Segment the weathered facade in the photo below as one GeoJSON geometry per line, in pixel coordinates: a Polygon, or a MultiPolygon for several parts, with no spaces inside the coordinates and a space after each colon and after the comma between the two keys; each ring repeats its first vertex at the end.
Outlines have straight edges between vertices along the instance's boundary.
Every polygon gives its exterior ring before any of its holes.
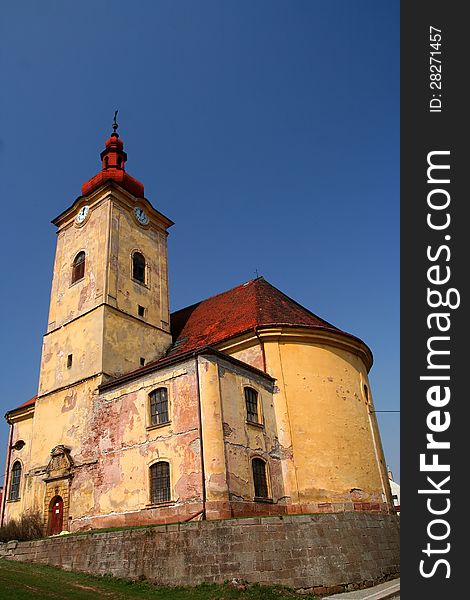
{"type": "Polygon", "coordinates": [[[273,514],[359,511],[394,511],[368,378],[373,356],[364,342],[327,323],[260,278],[169,315],[166,238],[172,222],[154,208],[144,196],[144,186],[125,172],[126,154],[115,127],[102,154],[102,170],[82,186],[82,195],[54,221],[58,236],[47,331],[44,338],[38,395],[6,415],[10,427],[2,521],[32,510],[41,512],[47,533],[129,524],[169,523],[200,518],[212,519],[273,514]]]}

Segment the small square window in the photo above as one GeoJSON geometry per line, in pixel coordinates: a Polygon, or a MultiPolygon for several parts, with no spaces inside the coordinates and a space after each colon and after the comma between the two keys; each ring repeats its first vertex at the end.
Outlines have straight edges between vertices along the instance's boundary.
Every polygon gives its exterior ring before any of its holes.
{"type": "Polygon", "coordinates": [[[144,317],[145,313],[145,308],[143,306],[139,305],[138,306],[138,316],[140,317],[144,317]]]}
{"type": "Polygon", "coordinates": [[[67,367],[69,370],[72,366],[73,359],[73,355],[71,354],[70,353],[67,357],[67,367]]]}

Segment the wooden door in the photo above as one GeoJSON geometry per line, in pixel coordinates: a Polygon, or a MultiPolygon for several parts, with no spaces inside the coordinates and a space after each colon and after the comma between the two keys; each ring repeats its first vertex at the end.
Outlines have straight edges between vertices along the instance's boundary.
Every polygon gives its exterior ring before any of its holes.
{"type": "Polygon", "coordinates": [[[63,527],[63,500],[61,496],[56,496],[51,500],[50,511],[50,518],[49,535],[54,535],[58,534],[62,531],[63,527]]]}

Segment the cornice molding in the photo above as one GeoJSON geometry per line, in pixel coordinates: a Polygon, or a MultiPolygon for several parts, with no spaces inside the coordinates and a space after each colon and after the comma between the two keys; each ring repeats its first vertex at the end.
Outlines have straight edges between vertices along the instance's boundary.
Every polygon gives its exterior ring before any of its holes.
{"type": "Polygon", "coordinates": [[[373,357],[372,353],[365,343],[360,340],[348,334],[331,330],[305,327],[269,326],[265,326],[244,334],[221,343],[217,345],[217,349],[226,352],[240,351],[259,344],[260,342],[267,343],[271,342],[294,343],[303,343],[328,346],[340,349],[354,354],[361,358],[368,372],[373,365],[373,357]]]}
{"type": "Polygon", "coordinates": [[[167,234],[166,230],[174,224],[170,219],[154,208],[150,201],[144,197],[142,198],[137,198],[113,181],[111,179],[87,196],[79,196],[69,208],[52,220],[52,223],[58,227],[58,234],[69,227],[74,225],[74,219],[82,205],[88,204],[91,210],[93,210],[103,203],[111,199],[132,212],[135,206],[144,206],[147,210],[149,214],[150,220],[149,226],[152,226],[159,231],[163,231],[167,234]]]}
{"type": "Polygon", "coordinates": [[[14,409],[6,413],[5,416],[6,421],[10,424],[17,423],[21,421],[25,420],[34,416],[35,404],[22,408],[18,409],[14,409]]]}

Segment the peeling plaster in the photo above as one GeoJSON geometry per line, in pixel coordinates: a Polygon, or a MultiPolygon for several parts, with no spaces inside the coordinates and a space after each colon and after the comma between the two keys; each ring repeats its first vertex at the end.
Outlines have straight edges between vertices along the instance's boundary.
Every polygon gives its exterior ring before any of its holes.
{"type": "Polygon", "coordinates": [[[70,394],[65,396],[63,405],[61,411],[63,413],[67,412],[75,408],[77,397],[76,398],[76,393],[75,391],[70,394]]]}

